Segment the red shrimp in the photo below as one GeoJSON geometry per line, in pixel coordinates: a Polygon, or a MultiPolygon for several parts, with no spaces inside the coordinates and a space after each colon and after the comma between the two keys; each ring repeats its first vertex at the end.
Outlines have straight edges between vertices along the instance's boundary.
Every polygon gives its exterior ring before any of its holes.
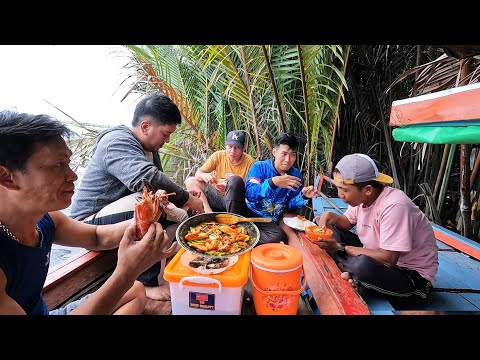
{"type": "Polygon", "coordinates": [[[154,220],[160,211],[160,199],[157,195],[152,195],[147,186],[144,186],[143,195],[142,199],[136,203],[135,208],[134,216],[136,227],[136,234],[137,240],[141,240],[148,230],[150,224],[154,222],[154,220]]]}

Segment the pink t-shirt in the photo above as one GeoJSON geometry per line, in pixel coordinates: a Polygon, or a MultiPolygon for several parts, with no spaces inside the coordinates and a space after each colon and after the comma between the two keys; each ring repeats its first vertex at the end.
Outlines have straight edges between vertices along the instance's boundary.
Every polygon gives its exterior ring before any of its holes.
{"type": "Polygon", "coordinates": [[[402,252],[397,262],[397,266],[415,270],[423,277],[434,284],[438,267],[438,248],[433,230],[430,222],[422,211],[401,190],[390,187],[385,187],[379,196],[371,206],[365,207],[361,205],[354,207],[349,206],[344,214],[351,224],[356,224],[356,231],[365,248],[372,249],[380,249],[402,252]]]}

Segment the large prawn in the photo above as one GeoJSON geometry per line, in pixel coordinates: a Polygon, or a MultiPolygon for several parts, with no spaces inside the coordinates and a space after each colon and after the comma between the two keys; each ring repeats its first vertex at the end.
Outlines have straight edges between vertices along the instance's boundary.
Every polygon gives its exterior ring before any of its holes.
{"type": "Polygon", "coordinates": [[[175,193],[168,194],[163,190],[159,190],[154,193],[151,184],[145,179],[143,179],[144,186],[143,191],[143,197],[136,203],[135,207],[134,216],[136,228],[136,236],[137,240],[141,240],[148,230],[150,224],[158,220],[162,212],[162,210],[165,205],[165,201],[169,194],[170,195],[174,195],[175,193]]]}

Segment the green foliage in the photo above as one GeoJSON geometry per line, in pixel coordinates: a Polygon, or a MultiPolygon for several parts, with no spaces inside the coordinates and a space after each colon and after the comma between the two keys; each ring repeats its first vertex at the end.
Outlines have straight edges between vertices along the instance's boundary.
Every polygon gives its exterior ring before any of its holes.
{"type": "MultiPolygon", "coordinates": [[[[343,75],[344,47],[335,45],[301,46],[304,60],[301,64],[297,46],[287,45],[266,45],[267,58],[259,45],[151,45],[147,46],[127,46],[131,54],[131,75],[137,79],[131,91],[141,93],[156,91],[166,91],[165,87],[173,89],[178,101],[184,101],[183,107],[190,110],[182,114],[184,121],[172,138],[168,156],[170,161],[176,156],[175,166],[184,171],[178,171],[179,182],[196,170],[212,152],[224,148],[224,140],[227,132],[234,129],[244,130],[248,137],[249,146],[248,153],[257,158],[266,158],[270,156],[273,139],[282,129],[279,112],[284,113],[285,131],[295,133],[303,145],[298,163],[302,171],[307,174],[307,165],[313,163],[315,168],[321,168],[330,156],[333,127],[338,111],[338,97],[342,95],[346,83],[343,75]],[[305,105],[309,108],[310,118],[308,122],[305,117],[305,105]],[[301,66],[305,69],[305,79],[301,75],[301,66]],[[302,89],[305,84],[307,89],[306,98],[302,89]]],[[[162,161],[168,159],[163,154],[162,161]]]]}

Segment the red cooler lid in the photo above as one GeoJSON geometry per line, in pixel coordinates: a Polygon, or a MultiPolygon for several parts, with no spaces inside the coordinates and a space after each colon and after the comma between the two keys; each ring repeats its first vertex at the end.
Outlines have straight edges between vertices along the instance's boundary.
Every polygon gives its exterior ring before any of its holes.
{"type": "Polygon", "coordinates": [[[256,247],[251,251],[251,261],[253,264],[263,268],[274,270],[285,270],[294,269],[300,266],[303,262],[303,258],[301,253],[293,247],[288,245],[277,243],[272,243],[270,244],[263,244],[256,247]]]}

